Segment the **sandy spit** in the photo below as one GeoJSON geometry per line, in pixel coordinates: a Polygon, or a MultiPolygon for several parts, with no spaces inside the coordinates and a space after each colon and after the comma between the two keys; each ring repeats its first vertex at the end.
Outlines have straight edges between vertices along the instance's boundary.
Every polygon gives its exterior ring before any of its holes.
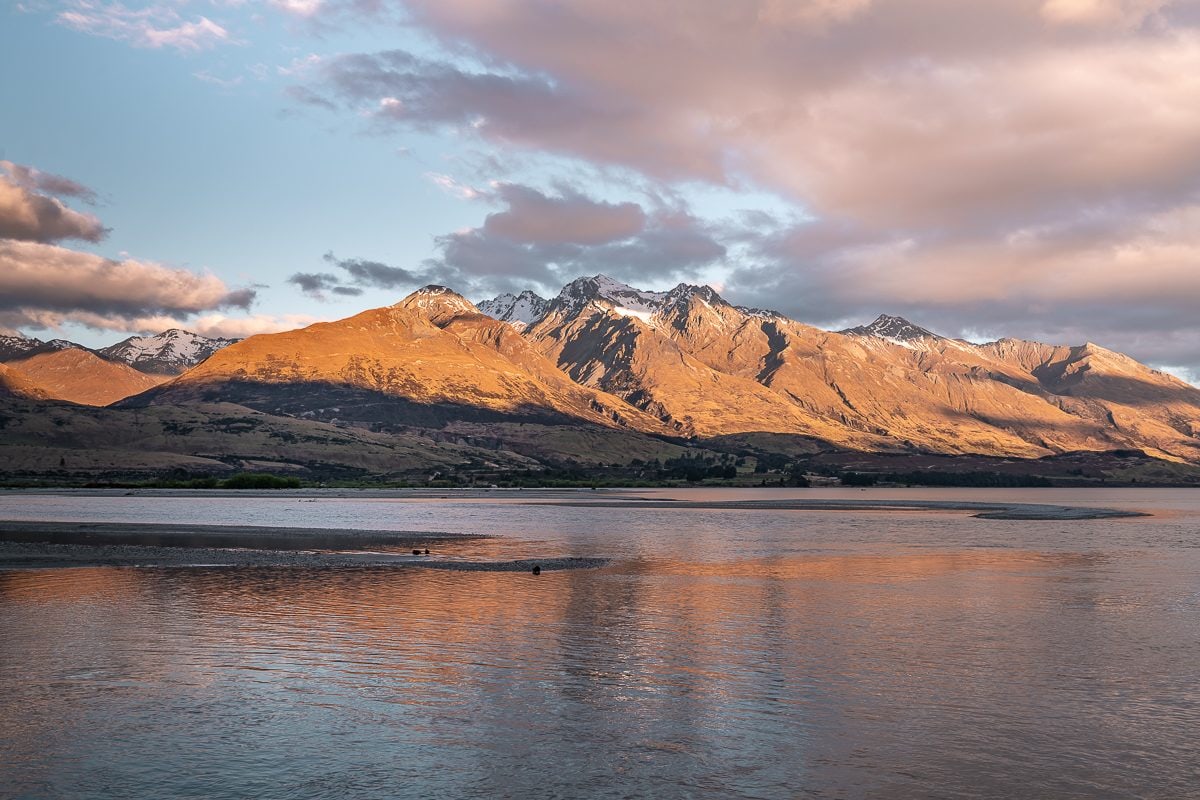
{"type": "Polygon", "coordinates": [[[529,572],[536,565],[543,571],[600,567],[607,559],[555,558],[526,558],[510,560],[474,561],[439,557],[437,545],[481,537],[477,535],[399,531],[337,530],[246,526],[178,525],[134,523],[77,523],[0,521],[0,569],[99,566],[351,567],[401,567],[464,571],[529,572]],[[368,548],[381,547],[421,550],[421,555],[398,552],[370,552],[368,548]]]}
{"type": "Polygon", "coordinates": [[[564,500],[531,502],[530,505],[576,506],[581,507],[710,510],[727,510],[750,511],[756,510],[841,511],[909,511],[930,510],[971,512],[975,518],[997,520],[1087,520],[1152,516],[1142,512],[1115,509],[1041,504],[997,503],[969,501],[899,500],[837,500],[827,499],[793,500],[695,501],[592,500],[564,500]]]}

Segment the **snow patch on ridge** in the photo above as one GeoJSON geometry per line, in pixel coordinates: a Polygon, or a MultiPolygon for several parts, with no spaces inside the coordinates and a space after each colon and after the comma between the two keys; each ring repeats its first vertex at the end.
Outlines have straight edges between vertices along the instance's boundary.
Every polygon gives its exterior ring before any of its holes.
{"type": "Polygon", "coordinates": [[[181,329],[170,329],[157,335],[145,337],[134,336],[116,344],[96,351],[104,358],[126,364],[144,372],[159,374],[175,374],[189,369],[221,349],[238,341],[237,339],[209,338],[181,329]]]}
{"type": "Polygon", "coordinates": [[[506,322],[520,330],[536,323],[545,315],[550,303],[532,291],[526,290],[517,295],[506,293],[489,300],[484,300],[476,305],[479,311],[500,321],[506,322]]]}
{"type": "Polygon", "coordinates": [[[892,344],[913,350],[924,349],[923,345],[944,341],[944,338],[901,317],[882,314],[870,324],[842,330],[838,332],[845,335],[883,340],[892,344]]]}

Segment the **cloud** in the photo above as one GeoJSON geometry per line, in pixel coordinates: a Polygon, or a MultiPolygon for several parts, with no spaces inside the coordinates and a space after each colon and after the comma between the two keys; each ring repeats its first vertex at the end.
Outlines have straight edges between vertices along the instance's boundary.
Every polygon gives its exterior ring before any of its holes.
{"type": "Polygon", "coordinates": [[[297,286],[304,294],[320,301],[327,301],[329,294],[345,297],[360,297],[367,288],[407,292],[428,284],[435,283],[458,286],[470,279],[454,270],[441,265],[427,264],[421,269],[412,270],[389,265],[382,262],[358,258],[341,259],[329,251],[322,259],[332,267],[340,270],[341,274],[330,272],[298,272],[287,278],[287,283],[297,286]]]}
{"type": "Polygon", "coordinates": [[[332,253],[326,253],[323,258],[328,263],[344,270],[355,285],[384,289],[392,289],[400,287],[414,287],[420,284],[429,283],[434,276],[426,272],[409,270],[392,266],[376,261],[360,259],[339,259],[332,253]]]}
{"type": "MultiPolygon", "coordinates": [[[[310,325],[323,319],[301,314],[269,315],[259,314],[247,316],[233,317],[222,314],[205,314],[186,322],[185,327],[204,336],[228,338],[244,338],[258,334],[292,330],[310,325]]],[[[162,331],[164,327],[151,327],[144,329],[148,332],[155,330],[162,331]]]]}
{"type": "Polygon", "coordinates": [[[66,177],[42,171],[32,167],[0,159],[0,169],[7,174],[13,183],[25,189],[63,197],[74,197],[94,206],[97,200],[96,192],[83,184],[66,177]]]}
{"type": "Polygon", "coordinates": [[[460,182],[449,175],[433,172],[426,172],[425,177],[447,193],[461,199],[477,199],[484,195],[480,190],[460,182]]]}
{"type": "Polygon", "coordinates": [[[183,52],[196,52],[234,41],[228,30],[207,17],[199,16],[192,20],[184,20],[171,5],[160,4],[134,9],[118,2],[106,3],[89,0],[73,0],[68,9],[57,14],[56,20],[61,24],[87,34],[127,42],[136,47],[154,49],[171,48],[183,52]]]}
{"type": "Polygon", "coordinates": [[[979,338],[1019,337],[1062,344],[1080,344],[1088,339],[1154,364],[1182,366],[1200,376],[1200,320],[1194,309],[1200,283],[1200,203],[1129,217],[1112,213],[1082,216],[1069,223],[1016,230],[999,242],[988,236],[893,237],[866,242],[852,232],[840,231],[815,222],[764,235],[754,248],[753,263],[734,271],[727,287],[730,298],[740,303],[772,307],[798,319],[831,327],[866,321],[879,313],[897,313],[945,335],[979,338]]]}
{"type": "Polygon", "coordinates": [[[1170,3],[1163,0],[1046,0],[1042,5],[1040,10],[1043,17],[1051,23],[1074,25],[1095,25],[1133,27],[1141,24],[1149,17],[1156,14],[1170,3]]]}
{"type": "MultiPolygon", "coordinates": [[[[393,51],[344,55],[324,61],[294,93],[304,101],[365,116],[374,130],[449,131],[510,161],[515,153],[557,166],[565,156],[598,170],[613,166],[683,194],[698,183],[776,194],[804,224],[730,228],[645,207],[643,229],[621,240],[580,242],[572,230],[530,210],[539,202],[575,221],[568,193],[479,197],[505,206],[477,227],[438,237],[438,268],[494,283],[553,282],[579,272],[605,270],[641,279],[728,261],[723,248],[748,249],[748,260],[728,281],[736,299],[783,310],[808,321],[834,323],[891,309],[953,332],[1011,333],[1069,341],[1087,337],[1158,363],[1197,365],[1196,328],[1185,305],[1199,295],[1196,242],[1190,231],[1200,199],[1200,3],[1195,0],[850,0],[663,0],[573,0],[547,7],[521,0],[407,0],[408,21],[442,43],[443,57],[393,51]]],[[[635,228],[633,215],[614,226],[619,234],[635,228]]],[[[577,217],[600,225],[598,208],[577,217]]]]}
{"type": "Polygon", "coordinates": [[[528,186],[507,183],[497,186],[495,196],[508,207],[504,210],[488,215],[482,229],[489,236],[528,243],[598,245],[630,238],[643,232],[647,224],[646,214],[638,204],[629,202],[615,204],[593,200],[568,187],[562,187],[558,196],[552,197],[528,186]]]}
{"type": "Polygon", "coordinates": [[[570,187],[560,186],[557,194],[548,194],[529,186],[508,183],[497,185],[486,199],[503,205],[502,210],[487,215],[481,226],[437,237],[440,256],[425,263],[432,274],[467,282],[470,291],[504,291],[527,288],[530,281],[551,292],[580,274],[603,272],[619,278],[660,282],[677,276],[691,274],[723,259],[727,253],[714,228],[680,207],[659,205],[648,210],[633,202],[611,203],[594,199],[570,187]]]}
{"type": "MultiPolygon", "coordinates": [[[[11,177],[0,176],[0,239],[17,239],[38,242],[52,242],[67,239],[81,239],[96,243],[106,237],[108,231],[94,215],[75,212],[56,198],[39,193],[28,186],[56,185],[60,178],[13,165],[14,169],[5,168],[11,177]]],[[[79,185],[68,182],[67,189],[79,185]]],[[[1,167],[12,162],[0,162],[1,167]]]]}
{"type": "Polygon", "coordinates": [[[244,77],[239,75],[231,78],[222,78],[213,74],[206,70],[200,70],[192,73],[193,77],[203,82],[217,86],[224,89],[231,89],[240,85],[243,83],[244,77]]]}
{"type": "Polygon", "coordinates": [[[115,260],[50,244],[58,240],[76,238],[99,242],[108,232],[93,215],[77,213],[43,192],[94,201],[96,194],[91,189],[67,178],[6,161],[0,163],[0,329],[58,329],[67,324],[120,332],[157,333],[173,327],[185,327],[206,335],[241,336],[268,330],[280,330],[313,320],[309,317],[231,316],[218,312],[229,309],[248,310],[257,296],[253,288],[232,289],[216,276],[134,259],[115,260]]]}
{"type": "Polygon", "coordinates": [[[12,327],[56,327],[68,321],[99,328],[118,330],[145,329],[138,321],[161,315],[179,319],[204,312],[233,308],[248,309],[256,297],[253,289],[231,289],[215,275],[196,273],[151,262],[131,260],[115,261],[53,245],[0,239],[0,323],[12,327]]]}
{"type": "Polygon", "coordinates": [[[245,338],[249,336],[297,329],[324,320],[310,315],[298,314],[273,315],[265,314],[254,314],[243,316],[232,316],[221,313],[204,314],[196,317],[161,315],[134,317],[77,312],[68,314],[32,309],[18,312],[0,310],[0,332],[5,330],[4,325],[13,325],[7,330],[16,331],[18,326],[40,330],[58,330],[68,323],[105,331],[115,331],[124,334],[154,335],[173,328],[181,328],[211,338],[245,338]]]}
{"type": "Polygon", "coordinates": [[[287,279],[287,282],[299,287],[303,293],[315,299],[323,301],[327,299],[325,292],[330,292],[343,296],[358,296],[363,294],[363,289],[357,287],[343,285],[339,277],[330,273],[296,273],[287,279]]]}
{"type": "Polygon", "coordinates": [[[1128,31],[1159,16],[1165,3],[1109,0],[964,4],[930,0],[901,3],[674,3],[576,2],[549,16],[528,3],[418,2],[411,4],[416,18],[456,49],[479,53],[479,69],[395,51],[330,58],[307,89],[309,102],[350,106],[381,126],[450,127],[502,146],[544,151],[628,167],[667,182],[695,179],[733,186],[745,181],[778,191],[818,214],[844,216],[879,227],[921,224],[994,224],[998,217],[1026,219],[1070,205],[1121,201],[1195,185],[1199,169],[1192,144],[1200,134],[1200,35],[1188,28],[1128,31]],[[1068,7],[1094,21],[1085,32],[1048,23],[1047,15],[1066,18],[1068,7]],[[626,41],[620,59],[612,56],[611,41],[626,41]],[[680,18],[688,19],[688,37],[676,35],[680,18]],[[829,23],[813,27],[813,14],[829,23]]]}
{"type": "Polygon", "coordinates": [[[293,87],[290,94],[298,102],[330,109],[348,107],[369,118],[381,129],[403,125],[424,131],[444,127],[471,132],[492,142],[524,148],[543,149],[609,164],[633,164],[652,176],[668,179],[702,178],[715,181],[724,179],[718,163],[721,155],[715,142],[704,143],[695,138],[682,148],[674,137],[690,136],[695,132],[672,123],[669,130],[654,130],[665,121],[641,113],[622,98],[570,92],[544,77],[461,69],[449,63],[422,59],[401,50],[372,54],[354,54],[328,59],[316,69],[317,80],[311,85],[293,87]],[[635,160],[631,148],[635,140],[639,151],[635,160]],[[614,132],[623,138],[609,138],[614,132]]]}
{"type": "Polygon", "coordinates": [[[312,17],[318,14],[323,8],[323,0],[270,0],[270,5],[275,8],[300,17],[312,17]]]}

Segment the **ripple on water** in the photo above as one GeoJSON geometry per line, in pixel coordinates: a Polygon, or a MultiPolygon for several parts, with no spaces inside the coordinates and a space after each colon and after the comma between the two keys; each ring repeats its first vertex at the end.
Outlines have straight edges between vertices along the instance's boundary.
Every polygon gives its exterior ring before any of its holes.
{"type": "MultiPolygon", "coordinates": [[[[554,509],[545,518],[525,509],[485,515],[502,538],[449,545],[440,557],[509,560],[528,552],[612,558],[600,569],[523,573],[374,568],[68,569],[0,573],[0,795],[60,797],[472,797],[513,796],[1150,797],[1193,797],[1200,695],[1194,676],[1200,651],[1195,510],[1149,520],[1001,523],[944,514],[727,513],[554,509]]],[[[441,506],[439,530],[460,512],[441,506]]],[[[402,510],[390,512],[397,527],[411,524],[402,510]]]]}

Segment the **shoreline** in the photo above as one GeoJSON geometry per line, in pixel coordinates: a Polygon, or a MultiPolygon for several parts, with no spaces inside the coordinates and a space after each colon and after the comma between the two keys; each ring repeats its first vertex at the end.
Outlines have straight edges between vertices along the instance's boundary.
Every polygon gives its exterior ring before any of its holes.
{"type": "MultiPolygon", "coordinates": [[[[125,497],[148,498],[244,498],[292,500],[323,499],[500,499],[520,501],[567,498],[613,498],[677,504],[695,501],[647,496],[649,492],[685,495],[712,491],[797,492],[819,494],[831,491],[857,494],[862,491],[885,493],[1021,491],[1036,492],[1077,491],[1096,492],[1129,491],[1144,493],[1165,490],[1196,489],[1200,487],[1152,484],[1113,486],[989,487],[947,486],[889,486],[857,487],[835,486],[793,487],[729,486],[705,485],[685,486],[499,487],[472,486],[432,488],[410,487],[304,487],[295,489],[203,489],[142,487],[132,488],[60,486],[0,486],[0,496],[57,496],[111,498],[125,497]]],[[[796,502],[825,502],[822,497],[796,502]]]]}

